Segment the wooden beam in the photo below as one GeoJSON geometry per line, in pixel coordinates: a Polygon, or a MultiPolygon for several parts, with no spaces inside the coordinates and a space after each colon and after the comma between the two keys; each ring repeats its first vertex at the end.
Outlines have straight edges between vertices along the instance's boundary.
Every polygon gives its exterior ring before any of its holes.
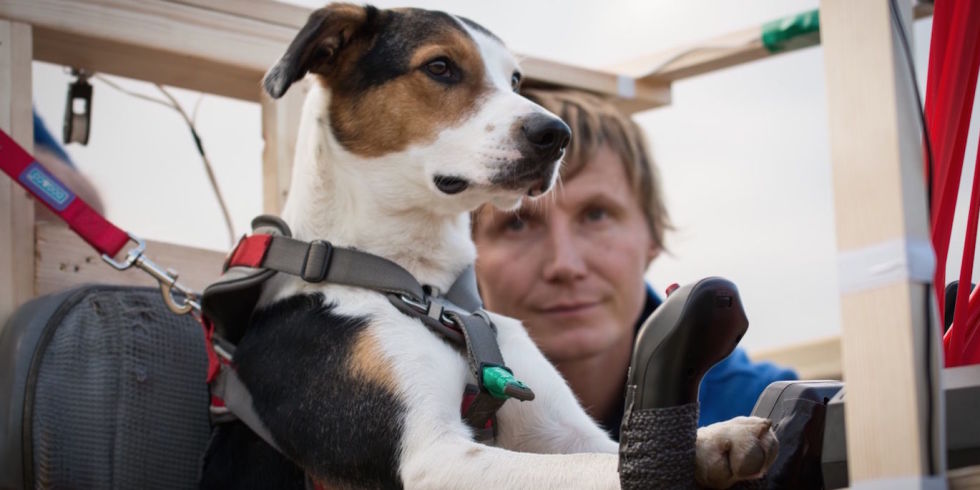
{"type": "Polygon", "coordinates": [[[179,54],[159,49],[133,46],[129,44],[41,27],[34,27],[34,59],[64,66],[84,69],[91,73],[103,73],[151,81],[162,84],[256,102],[260,99],[262,72],[235,66],[224,66],[218,69],[210,61],[197,57],[179,54]]]}
{"type": "MultiPolygon", "coordinates": [[[[0,174],[0,330],[17,307],[34,295],[33,270],[34,266],[33,236],[34,204],[23,189],[4,174],[0,174]]],[[[25,24],[0,20],[0,127],[28,151],[33,149],[32,96],[31,78],[32,42],[31,27],[25,24]]]]}
{"type": "MultiPolygon", "coordinates": [[[[0,17],[36,26],[43,60],[95,70],[248,100],[259,100],[254,84],[282,54],[313,9],[255,0],[72,0],[4,0],[0,5],[0,17]]],[[[582,89],[613,98],[630,110],[652,108],[669,103],[669,86],[659,81],[638,82],[616,73],[557,63],[533,57],[522,57],[528,81],[582,89]]]]}
{"type": "Polygon", "coordinates": [[[668,105],[672,101],[669,82],[657,80],[647,80],[641,81],[612,71],[596,70],[584,70],[580,67],[554,61],[531,57],[521,57],[521,66],[529,78],[526,83],[529,86],[542,86],[563,87],[568,86],[606,96],[616,100],[620,107],[630,112],[668,105]]]}
{"type": "MultiPolygon", "coordinates": [[[[911,243],[929,244],[919,125],[912,92],[914,85],[890,16],[888,1],[820,0],[820,16],[825,63],[838,251],[851,257],[866,257],[858,263],[896,260],[905,265],[906,257],[881,257],[872,252],[883,244],[898,243],[904,252],[911,243]]],[[[876,479],[906,479],[912,489],[928,477],[930,448],[934,442],[927,439],[927,401],[934,395],[928,391],[924,350],[925,334],[932,335],[933,347],[938,347],[938,331],[928,327],[925,306],[928,287],[920,280],[904,278],[868,288],[842,292],[842,355],[848,400],[845,410],[850,479],[852,486],[876,479]]],[[[859,274],[861,270],[844,270],[841,274],[859,274]]],[[[906,28],[911,14],[905,11],[906,28]]]]}
{"type": "Polygon", "coordinates": [[[611,70],[635,77],[639,80],[669,82],[710,72],[764,58],[770,55],[769,51],[763,46],[761,38],[762,31],[761,27],[753,27],[713,38],[691,46],[686,46],[643,56],[610,66],[611,70]]]}
{"type": "Polygon", "coordinates": [[[980,489],[980,466],[971,466],[949,471],[948,480],[950,490],[976,490],[980,489]]]}
{"type": "Polygon", "coordinates": [[[264,94],[261,101],[262,117],[262,130],[264,142],[263,155],[263,209],[265,213],[280,215],[287,197],[292,175],[292,170],[301,111],[306,94],[309,90],[309,80],[305,79],[291,86],[284,96],[276,101],[264,94]]]}
{"type": "MultiPolygon", "coordinates": [[[[120,284],[142,286],[157,286],[156,282],[144,272],[134,269],[121,272],[105,264],[97,252],[61,223],[49,222],[38,222],[36,229],[37,266],[33,272],[39,296],[87,283],[120,284]]],[[[219,277],[225,254],[220,252],[147,240],[147,256],[160,265],[172,268],[180,273],[180,282],[199,291],[219,277]]]]}
{"type": "MultiPolygon", "coordinates": [[[[818,36],[810,36],[804,39],[796,40],[790,48],[773,53],[766,49],[762,42],[762,26],[756,26],[705,40],[693,45],[685,46],[646,55],[608,66],[609,70],[636,78],[638,83],[666,83],[712,72],[807,47],[818,45],[820,41],[818,36]]],[[[916,2],[914,9],[915,18],[924,18],[932,15],[933,7],[932,2],[916,2]]]]}
{"type": "MultiPolygon", "coordinates": [[[[173,3],[189,5],[261,21],[294,28],[298,28],[304,25],[313,9],[298,5],[286,3],[276,0],[166,0],[173,3]]],[[[330,3],[325,0],[322,5],[330,3]]]]}
{"type": "Polygon", "coordinates": [[[779,365],[791,367],[798,373],[801,379],[809,380],[822,379],[832,379],[839,380],[842,376],[841,353],[841,340],[839,336],[815,340],[775,348],[760,350],[750,352],[750,358],[754,361],[768,361],[779,365]]]}
{"type": "Polygon", "coordinates": [[[161,0],[148,0],[137,2],[126,0],[6,0],[0,4],[0,17],[32,24],[47,29],[125,44],[137,48],[147,48],[187,56],[193,56],[212,63],[212,70],[220,70],[228,66],[263,72],[279,58],[295,34],[296,29],[213,10],[161,0]]]}

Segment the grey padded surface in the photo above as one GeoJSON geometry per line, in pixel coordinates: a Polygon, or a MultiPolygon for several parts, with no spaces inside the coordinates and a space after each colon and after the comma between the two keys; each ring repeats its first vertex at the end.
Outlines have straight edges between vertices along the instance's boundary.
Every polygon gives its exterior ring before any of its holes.
{"type": "Polygon", "coordinates": [[[93,286],[41,340],[32,401],[28,395],[29,416],[24,438],[33,444],[31,471],[35,488],[65,488],[172,489],[197,487],[200,463],[209,436],[208,397],[206,382],[207,361],[202,328],[191,317],[173,315],[162,303],[158,290],[93,286]]]}

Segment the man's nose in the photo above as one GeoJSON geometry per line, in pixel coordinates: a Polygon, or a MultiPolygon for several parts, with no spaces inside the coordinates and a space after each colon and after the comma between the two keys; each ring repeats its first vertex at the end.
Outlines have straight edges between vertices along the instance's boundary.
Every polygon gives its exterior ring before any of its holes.
{"type": "Polygon", "coordinates": [[[543,272],[544,278],[549,281],[572,281],[585,276],[587,269],[584,254],[578,241],[567,225],[550,225],[548,241],[550,255],[546,260],[543,272]]]}

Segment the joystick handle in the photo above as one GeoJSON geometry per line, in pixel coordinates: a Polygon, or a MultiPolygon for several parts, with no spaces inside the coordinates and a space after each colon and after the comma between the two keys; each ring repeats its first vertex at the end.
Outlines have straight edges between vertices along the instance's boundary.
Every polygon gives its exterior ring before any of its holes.
{"type": "Polygon", "coordinates": [[[717,277],[710,277],[673,290],[641,327],[635,342],[627,382],[628,394],[627,409],[665,408],[697,402],[700,382],[707,370],[728,356],[734,349],[748,328],[748,322],[736,286],[728,280],[717,277]]]}

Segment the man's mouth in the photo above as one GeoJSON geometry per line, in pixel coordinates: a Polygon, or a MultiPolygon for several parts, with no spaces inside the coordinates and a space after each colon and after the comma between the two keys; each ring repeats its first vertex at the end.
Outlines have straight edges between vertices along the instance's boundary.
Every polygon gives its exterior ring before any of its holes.
{"type": "Polygon", "coordinates": [[[599,305],[599,301],[576,301],[578,302],[562,303],[548,306],[539,309],[539,312],[547,315],[564,316],[570,316],[585,313],[599,305]]]}

